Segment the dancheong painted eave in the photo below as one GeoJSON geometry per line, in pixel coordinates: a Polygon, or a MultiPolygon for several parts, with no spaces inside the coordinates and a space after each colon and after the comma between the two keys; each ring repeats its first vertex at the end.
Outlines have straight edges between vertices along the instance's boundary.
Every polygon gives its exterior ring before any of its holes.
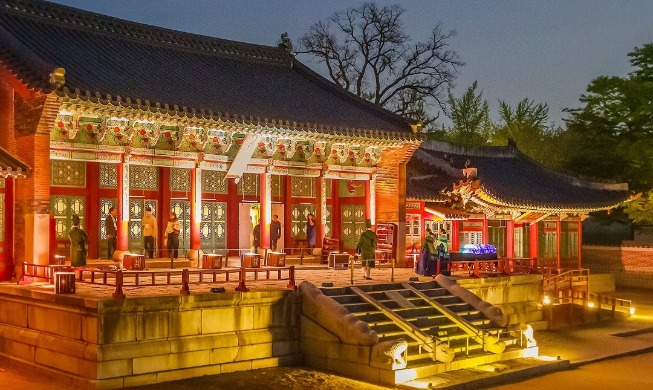
{"type": "Polygon", "coordinates": [[[284,48],[237,42],[182,32],[136,23],[46,2],[23,0],[0,0],[0,60],[8,70],[29,88],[46,94],[55,93],[59,96],[173,116],[275,126],[302,131],[374,137],[418,142],[422,136],[415,132],[415,123],[376,106],[344,90],[306,67],[284,48]]]}
{"type": "Polygon", "coordinates": [[[612,184],[591,182],[556,172],[542,166],[511,147],[468,147],[433,141],[425,141],[414,155],[408,165],[407,198],[416,200],[433,201],[434,195],[454,193],[459,196],[466,196],[468,200],[496,210],[541,211],[553,213],[583,213],[612,208],[629,199],[630,194],[627,185],[623,183],[612,184]],[[476,176],[473,180],[466,180],[462,170],[466,168],[474,168],[476,176]]]}
{"type": "Polygon", "coordinates": [[[0,177],[5,178],[9,177],[18,178],[25,178],[29,171],[30,171],[30,167],[19,159],[19,158],[13,155],[6,150],[0,146],[0,177]]]}

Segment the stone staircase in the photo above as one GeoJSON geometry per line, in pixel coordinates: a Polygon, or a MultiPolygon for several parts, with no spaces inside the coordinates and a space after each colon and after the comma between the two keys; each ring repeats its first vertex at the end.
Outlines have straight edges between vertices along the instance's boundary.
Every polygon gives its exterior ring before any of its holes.
{"type": "Polygon", "coordinates": [[[495,328],[488,317],[457,296],[453,295],[435,281],[369,285],[335,288],[321,288],[322,292],[336,301],[359,319],[365,322],[379,335],[379,342],[403,339],[409,344],[406,353],[406,367],[395,371],[396,383],[449,371],[490,363],[502,360],[537,355],[537,347],[530,349],[520,345],[521,336],[520,332],[509,332],[504,328],[495,328]],[[447,345],[454,354],[453,360],[442,358],[441,350],[433,345],[447,345]]]}

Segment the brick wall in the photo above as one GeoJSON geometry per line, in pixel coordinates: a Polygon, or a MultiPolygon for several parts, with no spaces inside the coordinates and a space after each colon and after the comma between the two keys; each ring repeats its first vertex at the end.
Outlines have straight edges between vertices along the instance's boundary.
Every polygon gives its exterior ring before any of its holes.
{"type": "Polygon", "coordinates": [[[584,245],[582,248],[582,267],[590,269],[592,273],[609,273],[615,275],[616,286],[653,289],[653,247],[603,246],[594,246],[584,245]]]}

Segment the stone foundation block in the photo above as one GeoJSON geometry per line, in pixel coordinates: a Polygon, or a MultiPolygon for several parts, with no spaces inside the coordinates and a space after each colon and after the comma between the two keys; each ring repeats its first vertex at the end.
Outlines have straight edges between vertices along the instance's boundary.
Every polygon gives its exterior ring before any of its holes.
{"type": "Polygon", "coordinates": [[[84,342],[78,341],[47,334],[41,334],[37,340],[37,347],[40,348],[52,351],[79,358],[84,358],[85,351],[88,344],[84,342]]]}
{"type": "Polygon", "coordinates": [[[262,344],[257,344],[241,346],[239,347],[239,351],[237,355],[235,360],[240,361],[268,358],[273,356],[272,353],[272,343],[266,343],[262,344]]]}
{"type": "Polygon", "coordinates": [[[221,367],[221,372],[224,373],[240,371],[244,371],[251,370],[252,364],[250,361],[245,361],[243,362],[238,362],[222,364],[221,367]]]}
{"type": "Polygon", "coordinates": [[[9,339],[4,339],[0,338],[0,353],[9,357],[33,363],[35,360],[35,353],[36,349],[34,346],[9,339]]]}
{"type": "Polygon", "coordinates": [[[239,307],[211,309],[202,310],[202,334],[218,333],[239,331],[252,330],[253,328],[253,307],[239,307]]]}
{"type": "Polygon", "coordinates": [[[78,374],[79,372],[80,362],[82,359],[77,358],[45,349],[37,348],[35,352],[35,358],[34,360],[36,364],[40,364],[73,374],[78,374]]]}
{"type": "Polygon", "coordinates": [[[155,372],[161,372],[170,370],[210,365],[210,352],[206,350],[204,351],[200,351],[154,356],[134,358],[133,361],[133,374],[141,374],[155,372]]]}
{"type": "Polygon", "coordinates": [[[28,306],[28,327],[32,329],[73,339],[81,339],[81,315],[77,313],[34,306],[28,306]]]}
{"type": "Polygon", "coordinates": [[[303,315],[301,315],[300,324],[301,322],[300,331],[300,335],[301,339],[314,340],[333,342],[340,342],[340,339],[332,333],[328,331],[314,321],[303,315]]]}
{"type": "Polygon", "coordinates": [[[217,364],[234,362],[239,352],[240,347],[237,346],[233,347],[220,348],[211,350],[210,355],[210,364],[217,364]]]}
{"type": "Polygon", "coordinates": [[[148,312],[148,313],[137,314],[136,327],[136,336],[137,340],[146,340],[167,338],[169,335],[169,317],[168,312],[148,312]]]}
{"type": "Polygon", "coordinates": [[[98,344],[109,344],[136,341],[136,319],[134,315],[112,316],[99,317],[99,323],[98,344]]]}
{"type": "Polygon", "coordinates": [[[201,334],[202,324],[201,320],[202,316],[199,310],[190,311],[170,312],[169,325],[169,336],[174,337],[196,335],[201,334]]]}
{"type": "Polygon", "coordinates": [[[237,334],[233,332],[220,334],[201,336],[194,336],[171,339],[169,340],[170,346],[170,352],[175,353],[202,350],[208,350],[219,349],[227,347],[237,347],[239,344],[239,339],[237,334]]]}
{"type": "Polygon", "coordinates": [[[153,356],[165,355],[171,353],[170,343],[166,340],[158,340],[154,341],[147,341],[124,343],[112,344],[100,346],[98,350],[98,355],[100,360],[104,361],[153,356]]]}
{"type": "Polygon", "coordinates": [[[319,340],[314,340],[306,338],[302,338],[300,344],[300,348],[303,354],[314,356],[316,357],[327,358],[327,342],[319,340]]]}
{"type": "Polygon", "coordinates": [[[5,324],[12,325],[20,327],[27,327],[28,316],[27,313],[27,305],[23,303],[13,302],[14,301],[3,300],[2,303],[3,310],[0,310],[0,323],[5,324]]]}
{"type": "Polygon", "coordinates": [[[97,367],[97,379],[103,379],[119,377],[128,376],[132,375],[133,371],[133,359],[122,359],[120,360],[112,360],[108,361],[98,362],[97,367]]]}
{"type": "Polygon", "coordinates": [[[352,363],[354,362],[332,359],[328,359],[328,369],[344,376],[360,379],[367,382],[378,383],[380,382],[380,370],[377,368],[373,368],[366,364],[352,363]]]}
{"type": "Polygon", "coordinates": [[[288,341],[272,342],[272,356],[283,356],[296,354],[300,353],[300,342],[297,340],[286,340],[288,341]]]}
{"type": "Polygon", "coordinates": [[[132,387],[153,384],[157,383],[157,373],[148,373],[150,374],[135,375],[129,376],[124,378],[124,387],[132,387]]]}
{"type": "Polygon", "coordinates": [[[370,361],[371,346],[360,346],[337,343],[327,343],[327,356],[329,359],[333,359],[341,361],[348,361],[354,363],[359,363],[368,365],[370,361]]]}
{"type": "Polygon", "coordinates": [[[82,341],[98,344],[98,318],[89,316],[82,316],[81,323],[82,330],[81,331],[82,341]]]}
{"type": "MultiPolygon", "coordinates": [[[[213,365],[211,366],[195,367],[191,368],[168,371],[161,372],[157,373],[157,383],[179,380],[190,378],[203,376],[210,375],[217,375],[222,373],[221,365],[213,365]]],[[[162,388],[165,388],[165,385],[161,385],[162,388]]]]}

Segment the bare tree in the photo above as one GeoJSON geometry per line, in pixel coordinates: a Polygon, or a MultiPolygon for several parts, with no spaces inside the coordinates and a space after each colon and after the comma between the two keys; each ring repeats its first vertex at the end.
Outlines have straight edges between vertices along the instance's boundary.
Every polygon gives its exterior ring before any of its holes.
{"type": "Polygon", "coordinates": [[[448,48],[449,38],[455,35],[455,31],[443,32],[440,22],[435,26],[426,42],[413,42],[405,32],[402,19],[405,9],[398,5],[379,7],[373,3],[365,3],[358,7],[337,12],[326,22],[316,22],[306,35],[300,38],[298,54],[309,54],[325,65],[328,75],[335,83],[357,95],[394,112],[421,121],[425,125],[438,118],[427,108],[434,102],[445,112],[446,99],[445,92],[455,78],[457,67],[463,65],[456,53],[448,48]]]}

